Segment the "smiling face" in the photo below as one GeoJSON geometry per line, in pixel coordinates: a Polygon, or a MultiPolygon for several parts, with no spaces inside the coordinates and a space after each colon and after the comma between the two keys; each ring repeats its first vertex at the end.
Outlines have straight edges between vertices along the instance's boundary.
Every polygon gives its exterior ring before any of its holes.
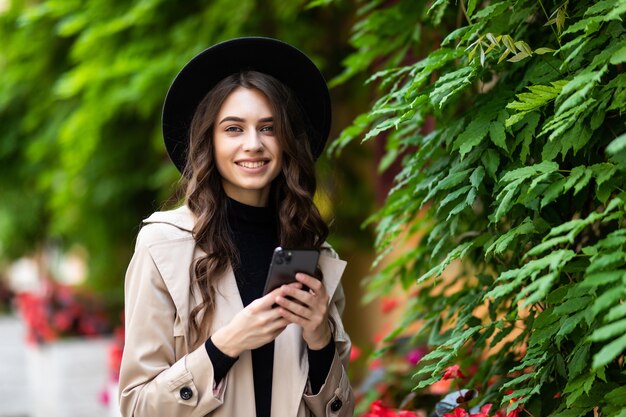
{"type": "Polygon", "coordinates": [[[280,173],[282,165],[282,148],[274,132],[274,121],[269,101],[264,94],[257,89],[237,87],[225,100],[218,113],[214,127],[213,136],[214,154],[217,168],[222,178],[222,183],[225,193],[230,197],[242,203],[254,206],[267,206],[271,183],[280,173]]]}

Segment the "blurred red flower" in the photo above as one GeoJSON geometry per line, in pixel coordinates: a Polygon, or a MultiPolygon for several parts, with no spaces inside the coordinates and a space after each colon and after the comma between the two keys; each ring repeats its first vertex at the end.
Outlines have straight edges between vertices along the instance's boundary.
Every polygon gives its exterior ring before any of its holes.
{"type": "Polygon", "coordinates": [[[428,353],[428,349],[425,347],[419,347],[410,351],[406,356],[406,360],[413,365],[415,365],[428,353]]]}
{"type": "Polygon", "coordinates": [[[350,356],[349,361],[352,362],[356,361],[361,355],[362,353],[361,349],[357,346],[353,344],[351,348],[350,356]]]}
{"type": "Polygon", "coordinates": [[[461,370],[459,365],[455,365],[448,367],[445,371],[442,379],[444,380],[460,378],[465,378],[465,376],[461,370]]]}
{"type": "Polygon", "coordinates": [[[398,299],[389,297],[386,297],[382,299],[380,308],[381,308],[382,313],[386,314],[394,310],[399,304],[399,303],[398,299]]]}
{"type": "Polygon", "coordinates": [[[456,407],[455,409],[454,407],[453,413],[448,413],[444,414],[444,417],[467,417],[468,415],[467,411],[464,408],[460,407],[456,407]]]}
{"type": "Polygon", "coordinates": [[[24,292],[18,293],[16,297],[18,309],[26,325],[28,343],[39,344],[50,342],[62,337],[74,336],[89,337],[110,333],[111,328],[103,307],[94,296],[71,287],[48,282],[42,293],[24,292]]]}
{"type": "Polygon", "coordinates": [[[492,407],[492,404],[487,404],[483,405],[478,413],[476,413],[470,414],[470,417],[489,417],[489,413],[492,407]]]}

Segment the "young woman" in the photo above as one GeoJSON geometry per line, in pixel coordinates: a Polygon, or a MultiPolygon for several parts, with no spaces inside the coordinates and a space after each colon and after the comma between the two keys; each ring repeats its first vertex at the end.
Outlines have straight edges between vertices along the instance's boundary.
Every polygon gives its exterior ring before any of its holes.
{"type": "Polygon", "coordinates": [[[238,38],[212,46],[191,60],[176,77],[166,97],[163,114],[163,128],[167,152],[185,179],[186,193],[185,204],[178,209],[155,213],[144,221],[125,280],[126,341],[120,375],[120,405],[124,417],[191,416],[351,416],[355,405],[346,370],[351,343],[340,320],[345,298],[339,281],[345,266],[325,240],[329,231],[312,200],[316,187],[314,161],[321,153],[330,129],[330,101],[326,84],[318,69],[303,53],[288,44],[269,38],[238,38]],[[272,254],[277,245],[292,249],[319,249],[318,278],[298,272],[295,282],[262,295],[272,254]]]}

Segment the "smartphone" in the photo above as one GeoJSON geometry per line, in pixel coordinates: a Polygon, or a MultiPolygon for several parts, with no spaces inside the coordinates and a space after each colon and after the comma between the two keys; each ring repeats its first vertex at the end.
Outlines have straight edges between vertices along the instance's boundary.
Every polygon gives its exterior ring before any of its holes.
{"type": "Polygon", "coordinates": [[[265,295],[282,285],[296,282],[295,275],[299,272],[314,276],[316,271],[319,258],[319,251],[314,249],[284,249],[278,246],[274,251],[269,269],[265,287],[263,294],[265,295]]]}

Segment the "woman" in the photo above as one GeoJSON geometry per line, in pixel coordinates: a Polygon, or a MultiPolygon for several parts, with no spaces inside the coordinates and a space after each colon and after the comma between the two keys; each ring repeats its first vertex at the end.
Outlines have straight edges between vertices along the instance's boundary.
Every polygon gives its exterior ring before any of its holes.
{"type": "Polygon", "coordinates": [[[144,221],[126,277],[126,341],[120,375],[120,405],[124,417],[157,416],[350,416],[355,403],[346,370],[351,344],[340,319],[345,299],[339,281],[345,265],[325,241],[328,230],[312,200],[315,192],[314,159],[321,154],[330,129],[330,101],[326,84],[317,67],[302,53],[288,44],[269,38],[239,38],[214,45],[191,60],[177,76],[167,94],[163,114],[163,128],[167,152],[186,180],[186,203],[178,209],[155,213],[144,221]],[[322,280],[299,272],[296,282],[262,295],[272,252],[276,246],[291,248],[315,248],[321,251],[318,271],[322,280]]]}

